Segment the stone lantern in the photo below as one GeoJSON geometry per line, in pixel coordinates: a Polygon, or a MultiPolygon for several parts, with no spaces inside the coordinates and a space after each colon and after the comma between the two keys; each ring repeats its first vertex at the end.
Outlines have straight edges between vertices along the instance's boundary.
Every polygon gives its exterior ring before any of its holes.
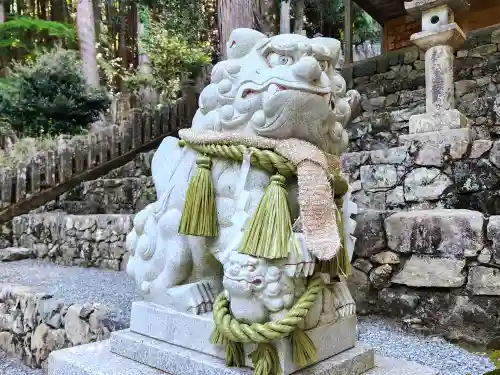
{"type": "Polygon", "coordinates": [[[403,141],[440,139],[440,143],[446,139],[469,141],[471,136],[470,131],[467,127],[467,120],[465,116],[455,109],[454,84],[454,52],[461,47],[467,37],[456,22],[454,16],[455,12],[467,10],[469,6],[466,0],[415,0],[405,2],[405,7],[408,13],[415,17],[421,17],[422,31],[411,35],[411,41],[425,53],[426,108],[426,113],[412,116],[409,121],[409,135],[403,136],[403,141]],[[433,137],[430,133],[441,132],[433,137]],[[446,130],[447,137],[441,133],[446,130]]]}

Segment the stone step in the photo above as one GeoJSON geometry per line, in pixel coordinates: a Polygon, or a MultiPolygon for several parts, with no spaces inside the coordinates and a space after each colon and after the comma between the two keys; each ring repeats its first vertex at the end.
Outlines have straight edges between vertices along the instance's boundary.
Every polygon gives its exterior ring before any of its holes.
{"type": "Polygon", "coordinates": [[[156,150],[151,150],[151,151],[137,155],[134,160],[112,171],[103,177],[113,179],[117,178],[132,177],[151,176],[151,162],[154,154],[156,150]]]}
{"type": "Polygon", "coordinates": [[[156,194],[151,177],[142,176],[140,177],[104,178],[85,182],[71,191],[62,195],[56,203],[51,208],[54,210],[60,210],[72,214],[100,214],[123,213],[136,213],[148,205],[156,200],[156,194]]]}
{"type": "Polygon", "coordinates": [[[50,352],[66,347],[78,345],[108,338],[111,332],[129,327],[131,302],[141,297],[135,292],[135,282],[127,277],[123,272],[75,267],[66,267],[38,260],[29,259],[0,264],[0,352],[4,351],[9,357],[21,359],[24,363],[32,367],[46,367],[50,352]]]}
{"type": "Polygon", "coordinates": [[[129,214],[72,215],[62,212],[52,212],[47,213],[21,215],[13,219],[12,229],[14,246],[33,249],[35,257],[50,260],[59,264],[106,268],[116,270],[124,269],[128,260],[128,254],[125,248],[125,238],[132,228],[133,215],[129,214]]]}
{"type": "MultiPolygon", "coordinates": [[[[62,350],[54,352],[49,357],[48,375],[160,375],[168,373],[142,364],[110,352],[108,340],[100,342],[62,350]]],[[[194,351],[184,356],[183,361],[178,358],[170,363],[161,363],[162,366],[177,367],[170,375],[252,375],[252,369],[241,369],[227,368],[222,360],[218,360],[212,357],[194,351]]],[[[357,360],[355,355],[363,351],[370,350],[363,346],[359,346],[329,359],[321,363],[295,373],[299,375],[333,375],[358,374],[358,370],[363,368],[363,360],[357,360]]],[[[404,361],[375,356],[376,367],[367,371],[364,375],[437,375],[436,371],[426,367],[404,361]]]]}

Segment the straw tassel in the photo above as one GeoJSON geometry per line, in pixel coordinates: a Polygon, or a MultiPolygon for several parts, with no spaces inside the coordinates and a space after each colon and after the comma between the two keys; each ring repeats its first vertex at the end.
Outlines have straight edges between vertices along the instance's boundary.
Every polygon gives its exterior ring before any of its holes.
{"type": "Polygon", "coordinates": [[[214,187],[211,174],[211,168],[212,164],[211,159],[205,156],[199,156],[196,160],[197,168],[195,174],[191,179],[187,190],[185,202],[178,232],[185,235],[212,237],[217,236],[217,222],[214,187]]]}
{"type": "Polygon", "coordinates": [[[222,335],[217,327],[215,327],[211,335],[210,339],[210,343],[214,345],[221,345],[224,347],[226,366],[231,367],[240,367],[244,366],[244,352],[243,345],[240,343],[232,341],[222,335]]]}
{"type": "Polygon", "coordinates": [[[257,350],[252,353],[251,357],[254,368],[253,375],[281,375],[282,373],[281,366],[280,366],[278,354],[275,348],[272,344],[258,344],[257,350]]]}
{"type": "Polygon", "coordinates": [[[240,245],[239,252],[259,258],[274,259],[286,258],[289,254],[291,246],[292,224],[291,215],[288,200],[288,192],[285,184],[286,178],[280,175],[271,176],[270,182],[251,220],[240,245]]]}
{"type": "Polygon", "coordinates": [[[347,245],[347,239],[346,234],[344,230],[344,224],[342,216],[342,200],[338,199],[340,200],[336,200],[337,207],[336,210],[336,219],[340,237],[342,242],[341,246],[336,254],[333,259],[326,261],[319,261],[319,268],[320,272],[327,273],[334,277],[342,276],[346,277],[350,276],[352,271],[350,261],[347,245]]]}
{"type": "Polygon", "coordinates": [[[297,327],[292,333],[290,337],[292,345],[292,359],[295,364],[300,367],[304,367],[311,363],[316,359],[317,353],[316,346],[305,332],[297,327]]]}

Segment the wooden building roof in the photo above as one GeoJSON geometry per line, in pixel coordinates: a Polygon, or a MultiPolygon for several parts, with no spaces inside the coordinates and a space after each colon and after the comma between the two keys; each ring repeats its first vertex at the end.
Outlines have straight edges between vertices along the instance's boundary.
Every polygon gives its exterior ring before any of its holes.
{"type": "MultiPolygon", "coordinates": [[[[399,18],[408,14],[405,9],[404,4],[405,0],[354,0],[357,4],[379,23],[382,25],[389,21],[399,18]]],[[[467,0],[472,7],[468,13],[478,11],[482,9],[491,8],[500,5],[500,0],[467,0]]],[[[500,14],[494,14],[495,17],[500,20],[500,14]]]]}
{"type": "Polygon", "coordinates": [[[379,23],[383,25],[388,21],[398,18],[407,14],[404,5],[405,0],[353,0],[374,19],[379,23]]]}

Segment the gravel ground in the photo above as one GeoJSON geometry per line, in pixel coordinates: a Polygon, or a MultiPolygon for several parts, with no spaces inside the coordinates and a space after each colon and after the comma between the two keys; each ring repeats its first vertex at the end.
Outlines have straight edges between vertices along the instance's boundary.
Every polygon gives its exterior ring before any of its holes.
{"type": "Polygon", "coordinates": [[[24,365],[19,362],[19,361],[8,358],[6,356],[1,350],[0,353],[0,374],[5,375],[43,375],[43,371],[40,369],[31,369],[24,365]]]}
{"type": "Polygon", "coordinates": [[[123,272],[99,269],[76,267],[67,267],[37,260],[24,260],[22,261],[0,263],[0,283],[10,283],[26,285],[39,286],[55,297],[61,299],[67,304],[91,302],[89,303],[101,303],[114,311],[116,319],[120,321],[130,321],[131,302],[142,299],[137,293],[134,281],[123,272]]]}
{"type": "MultiPolygon", "coordinates": [[[[25,260],[12,263],[0,263],[0,283],[16,283],[26,285],[40,286],[55,297],[60,298],[68,304],[72,303],[99,302],[113,309],[120,320],[128,321],[132,302],[141,298],[136,292],[134,282],[122,272],[74,267],[66,267],[35,260],[25,260]]],[[[395,322],[379,317],[359,317],[359,337],[360,341],[374,346],[379,354],[386,356],[414,361],[434,368],[439,371],[439,375],[482,375],[493,368],[489,361],[486,357],[474,354],[447,342],[441,338],[413,333],[401,329],[395,322]]],[[[0,375],[42,375],[41,370],[32,370],[13,360],[7,360],[4,354],[0,351],[0,375]]]]}
{"type": "Polygon", "coordinates": [[[481,375],[494,368],[486,356],[479,355],[471,353],[438,337],[425,335],[406,331],[390,320],[374,316],[369,317],[359,317],[358,333],[360,341],[374,346],[378,354],[385,356],[417,362],[438,370],[439,375],[481,375]]]}

